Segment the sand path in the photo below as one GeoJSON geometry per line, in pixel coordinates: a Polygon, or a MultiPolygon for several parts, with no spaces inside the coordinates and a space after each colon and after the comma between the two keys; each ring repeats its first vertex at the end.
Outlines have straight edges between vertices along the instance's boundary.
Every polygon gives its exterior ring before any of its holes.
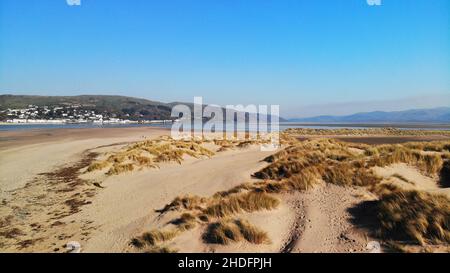
{"type": "Polygon", "coordinates": [[[298,198],[294,203],[303,210],[299,210],[298,220],[292,231],[291,242],[281,251],[288,252],[314,253],[347,252],[367,252],[366,248],[368,241],[367,237],[363,232],[356,229],[351,223],[351,216],[348,210],[358,204],[367,193],[362,189],[346,188],[328,184],[317,187],[307,192],[298,194],[298,198]]]}

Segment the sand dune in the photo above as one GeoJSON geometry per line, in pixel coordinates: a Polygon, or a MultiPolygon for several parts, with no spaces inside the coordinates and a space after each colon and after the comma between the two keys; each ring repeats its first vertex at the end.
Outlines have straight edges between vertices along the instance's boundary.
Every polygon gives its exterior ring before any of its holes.
{"type": "MultiPolygon", "coordinates": [[[[47,132],[26,132],[8,136],[8,144],[0,150],[1,191],[2,205],[0,212],[0,251],[5,252],[65,252],[64,245],[69,241],[81,242],[82,252],[138,252],[143,251],[130,244],[132,239],[152,230],[164,230],[178,228],[172,222],[185,211],[195,215],[194,225],[181,232],[160,246],[181,252],[369,252],[368,242],[382,240],[361,221],[369,217],[370,211],[365,211],[366,216],[354,212],[366,203],[376,202],[379,198],[370,187],[370,182],[396,186],[402,189],[449,195],[449,189],[442,187],[436,174],[425,174],[434,166],[424,165],[414,166],[414,162],[409,159],[408,164],[400,162],[385,165],[380,159],[372,163],[373,177],[369,170],[356,180],[349,177],[338,177],[345,171],[347,176],[352,175],[351,170],[339,170],[304,187],[302,178],[290,190],[285,188],[292,180],[284,173],[268,169],[266,173],[276,176],[259,179],[252,176],[274,162],[263,160],[274,153],[261,152],[259,146],[245,143],[221,149],[220,143],[202,143],[203,147],[216,153],[211,157],[203,156],[195,157],[185,154],[180,163],[159,161],[156,168],[139,168],[116,175],[106,175],[104,171],[86,171],[96,161],[125,150],[133,143],[147,139],[158,139],[169,132],[161,129],[134,128],[122,130],[108,129],[104,131],[90,129],[47,132]],[[280,201],[276,208],[241,211],[224,218],[230,221],[242,220],[264,233],[269,240],[262,243],[252,243],[247,239],[241,238],[230,244],[211,243],[205,239],[205,229],[219,219],[213,217],[206,222],[198,222],[197,217],[210,205],[230,199],[228,195],[215,196],[243,184],[249,183],[242,193],[263,191],[280,201]],[[177,197],[186,195],[203,197],[206,201],[193,210],[157,212],[177,197]]],[[[301,168],[308,168],[308,160],[323,160],[335,168],[353,161],[359,163],[348,167],[360,166],[360,159],[374,159],[367,154],[376,154],[371,146],[364,146],[364,141],[330,142],[322,137],[302,143],[288,138],[288,142],[297,143],[293,156],[300,156],[292,167],[289,162],[284,162],[287,172],[297,172],[296,164],[307,164],[301,168]]],[[[424,160],[433,159],[439,152],[423,151],[424,160]]],[[[380,146],[378,153],[389,153],[389,147],[380,146]]],[[[318,173],[334,170],[319,167],[318,173]]],[[[439,245],[434,250],[445,250],[445,246],[439,245]]],[[[229,196],[242,194],[239,190],[229,196]]]]}
{"type": "Polygon", "coordinates": [[[105,189],[100,192],[96,198],[96,202],[82,213],[79,217],[95,219],[94,224],[102,227],[93,234],[94,238],[86,242],[86,251],[102,251],[107,248],[108,251],[119,252],[123,251],[127,246],[131,237],[144,231],[158,226],[158,213],[153,210],[163,207],[177,196],[185,194],[208,196],[218,191],[226,190],[251,179],[251,174],[259,169],[265,164],[260,161],[269,154],[260,151],[259,146],[246,150],[232,151],[217,155],[210,159],[189,159],[180,164],[166,164],[158,169],[111,177],[104,181],[105,189]]]}

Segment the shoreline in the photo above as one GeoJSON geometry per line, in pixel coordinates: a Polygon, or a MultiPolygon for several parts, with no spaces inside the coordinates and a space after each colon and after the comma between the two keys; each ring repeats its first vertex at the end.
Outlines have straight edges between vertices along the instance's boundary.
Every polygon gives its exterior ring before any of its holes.
{"type": "MultiPolygon", "coordinates": [[[[148,133],[152,134],[157,133],[165,134],[170,133],[171,128],[156,126],[147,126],[142,126],[93,127],[71,128],[32,128],[25,130],[0,130],[0,151],[26,145],[31,145],[55,141],[72,140],[88,140],[94,138],[114,138],[132,136],[138,134],[144,135],[148,133]]],[[[449,140],[450,136],[446,135],[440,135],[436,129],[437,134],[423,135],[367,135],[341,135],[327,134],[307,135],[309,134],[298,135],[299,139],[318,138],[333,138],[344,141],[350,142],[376,144],[387,144],[420,141],[428,141],[449,140]]]]}
{"type": "MultiPolygon", "coordinates": [[[[446,123],[371,123],[312,123],[290,122],[279,122],[279,126],[284,129],[293,128],[306,128],[329,129],[337,128],[360,129],[369,129],[390,128],[408,130],[408,129],[439,130],[450,130],[450,124],[446,123]]],[[[147,122],[141,123],[137,122],[121,123],[78,123],[56,122],[37,123],[37,122],[16,123],[0,122],[0,130],[4,127],[21,127],[34,126],[38,127],[40,126],[44,127],[49,126],[61,127],[62,130],[64,127],[87,128],[108,128],[115,127],[119,128],[136,127],[162,127],[173,124],[168,122],[147,122]]]]}
{"type": "Polygon", "coordinates": [[[20,122],[16,123],[12,122],[0,122],[0,126],[11,125],[100,125],[98,126],[105,125],[155,125],[168,124],[172,124],[172,122],[153,121],[143,122],[134,121],[124,122],[73,122],[69,122],[59,121],[53,122],[47,121],[49,122],[20,122]]]}
{"type": "Polygon", "coordinates": [[[106,142],[108,139],[123,138],[136,138],[145,136],[147,134],[166,134],[170,131],[168,128],[152,126],[143,126],[141,127],[116,127],[80,128],[35,128],[28,130],[0,130],[0,151],[30,145],[54,142],[82,140],[87,141],[94,139],[104,139],[106,142]]]}

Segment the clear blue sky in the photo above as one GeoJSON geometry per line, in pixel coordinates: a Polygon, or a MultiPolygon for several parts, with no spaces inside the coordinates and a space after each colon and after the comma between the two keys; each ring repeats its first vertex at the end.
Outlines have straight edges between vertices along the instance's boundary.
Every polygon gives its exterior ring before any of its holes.
{"type": "Polygon", "coordinates": [[[192,101],[195,95],[203,96],[208,103],[227,104],[280,104],[282,112],[291,115],[313,115],[309,108],[324,114],[358,111],[365,102],[376,101],[377,108],[405,108],[450,105],[450,0],[382,0],[382,6],[370,6],[363,0],[150,0],[81,0],[81,6],[68,6],[65,0],[0,0],[0,93],[49,95],[114,94],[134,96],[163,101],[192,101]]]}

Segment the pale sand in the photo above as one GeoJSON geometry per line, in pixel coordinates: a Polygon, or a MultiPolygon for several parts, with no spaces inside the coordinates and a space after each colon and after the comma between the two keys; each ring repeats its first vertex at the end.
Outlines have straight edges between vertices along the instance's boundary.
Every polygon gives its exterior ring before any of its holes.
{"type": "Polygon", "coordinates": [[[84,151],[95,148],[99,146],[123,142],[131,142],[141,140],[145,137],[154,137],[164,134],[169,134],[169,130],[150,128],[110,128],[106,129],[67,129],[45,130],[23,131],[10,131],[0,132],[0,139],[8,139],[0,142],[0,188],[0,194],[22,187],[31,180],[38,174],[51,170],[65,164],[72,163],[79,159],[84,151]]]}
{"type": "Polygon", "coordinates": [[[251,174],[262,168],[265,164],[260,161],[270,154],[260,151],[259,147],[254,147],[250,149],[230,151],[220,153],[210,159],[187,159],[181,165],[175,164],[166,164],[159,169],[149,170],[111,177],[105,180],[102,185],[106,187],[97,195],[94,203],[79,214],[80,218],[94,219],[94,224],[101,227],[92,234],[92,238],[85,244],[85,252],[120,252],[124,250],[132,237],[156,227],[160,224],[156,219],[158,215],[154,210],[162,208],[176,197],[180,195],[190,194],[208,197],[219,191],[226,190],[250,180],[251,174]]]}
{"type": "Polygon", "coordinates": [[[57,248],[61,249],[67,239],[72,239],[80,240],[88,236],[88,231],[93,229],[92,220],[87,218],[73,220],[74,215],[66,216],[73,213],[70,206],[65,203],[75,199],[81,202],[93,202],[91,197],[99,190],[91,184],[75,186],[67,185],[64,176],[55,179],[42,173],[57,171],[72,166],[84,158],[90,149],[96,149],[97,147],[119,143],[127,143],[169,134],[169,130],[149,128],[123,128],[119,129],[72,129],[0,132],[1,145],[0,152],[0,199],[2,203],[0,207],[0,228],[19,231],[19,235],[12,238],[0,238],[0,251],[50,252],[57,248]],[[16,243],[20,243],[26,247],[18,248],[16,243]]]}
{"type": "MultiPolygon", "coordinates": [[[[169,213],[161,217],[154,211],[163,207],[179,195],[191,194],[208,197],[215,193],[252,180],[250,175],[267,165],[261,160],[272,153],[261,152],[258,146],[221,152],[209,159],[186,158],[181,165],[174,163],[162,164],[159,169],[151,169],[104,178],[91,174],[81,176],[83,182],[72,191],[65,192],[60,184],[51,184],[51,176],[38,174],[53,171],[76,164],[90,152],[103,152],[115,150],[128,143],[169,134],[167,130],[147,128],[123,128],[119,129],[80,129],[53,131],[17,132],[0,133],[0,174],[0,184],[2,203],[0,210],[0,219],[14,214],[15,219],[8,225],[19,229],[24,233],[2,243],[0,237],[0,252],[63,252],[63,244],[73,240],[81,242],[83,252],[119,252],[136,251],[129,246],[130,239],[154,228],[161,228],[176,215],[169,213]],[[85,203],[73,212],[68,211],[66,202],[75,196],[85,203]],[[92,186],[95,181],[100,181],[103,188],[92,186]],[[63,190],[55,192],[54,187],[63,190]],[[23,246],[18,246],[12,242],[19,243],[23,246]]],[[[359,203],[368,200],[373,200],[374,196],[363,189],[347,188],[330,185],[322,185],[314,189],[303,193],[276,195],[282,202],[277,210],[238,215],[267,232],[271,240],[271,244],[255,245],[243,242],[224,246],[205,244],[201,239],[205,226],[200,226],[182,234],[167,244],[181,252],[367,252],[366,246],[371,239],[364,231],[357,228],[352,224],[349,210],[359,203]]],[[[405,165],[399,164],[375,170],[389,182],[418,189],[443,193],[448,189],[439,189],[436,179],[424,176],[415,169],[405,165]],[[393,177],[392,174],[400,174],[416,184],[411,185],[393,177]]]]}
{"type": "Polygon", "coordinates": [[[271,211],[265,211],[249,214],[240,215],[239,218],[246,219],[252,224],[267,232],[272,243],[256,245],[243,242],[227,245],[208,245],[202,242],[202,230],[197,228],[193,231],[187,232],[167,245],[182,252],[213,252],[220,253],[224,252],[265,253],[289,252],[296,253],[363,253],[368,252],[367,245],[371,240],[366,232],[355,227],[351,222],[352,216],[348,210],[362,201],[372,200],[372,196],[363,189],[346,188],[325,184],[306,192],[300,193],[284,194],[277,196],[283,201],[278,209],[271,211]]]}
{"type": "Polygon", "coordinates": [[[439,177],[431,177],[423,175],[417,168],[408,165],[403,163],[398,163],[383,168],[379,167],[375,167],[373,168],[376,174],[384,179],[384,183],[391,183],[398,186],[403,189],[408,190],[415,190],[424,191],[435,194],[441,194],[445,195],[450,198],[450,188],[442,188],[439,184],[439,177]],[[400,175],[403,179],[396,177],[396,175],[400,175]],[[404,181],[405,178],[408,181],[404,181]]]}
{"type": "MultiPolygon", "coordinates": [[[[202,236],[206,227],[197,227],[193,230],[185,232],[166,245],[182,253],[198,253],[202,252],[211,253],[279,253],[289,238],[292,226],[295,222],[295,215],[296,213],[288,203],[283,201],[281,205],[277,209],[270,211],[263,211],[251,213],[246,213],[235,216],[234,218],[244,219],[249,221],[253,225],[266,232],[270,239],[270,243],[260,244],[251,244],[245,241],[235,243],[227,245],[208,244],[203,241],[202,236]]],[[[162,224],[167,223],[167,218],[165,217],[156,221],[157,223],[162,224]]]]}
{"type": "Polygon", "coordinates": [[[151,228],[157,226],[155,209],[159,209],[179,195],[190,194],[209,196],[218,191],[225,190],[251,180],[251,174],[262,168],[266,164],[261,161],[271,153],[260,151],[259,146],[222,152],[209,159],[201,159],[187,158],[181,165],[174,163],[163,164],[160,168],[141,171],[106,178],[102,183],[103,189],[98,189],[92,185],[89,175],[82,175],[87,184],[66,193],[58,184],[58,193],[48,177],[39,174],[60,169],[64,166],[72,166],[89,152],[103,152],[116,149],[123,146],[127,143],[169,134],[167,130],[143,128],[117,129],[83,129],[48,132],[34,132],[12,133],[17,140],[8,140],[10,148],[3,148],[0,152],[2,177],[0,182],[4,204],[0,210],[1,219],[11,215],[16,216],[9,226],[21,230],[22,234],[0,246],[3,251],[43,252],[62,251],[64,244],[71,240],[81,241],[84,252],[127,252],[130,239],[151,228]],[[71,213],[64,202],[75,196],[82,197],[78,199],[85,203],[78,212],[71,213]],[[15,240],[26,247],[20,248],[13,244],[15,240]]]}
{"type": "Polygon", "coordinates": [[[352,216],[348,210],[362,201],[371,200],[371,196],[367,191],[362,188],[346,188],[330,184],[326,184],[315,188],[310,191],[300,194],[297,201],[303,209],[303,213],[300,214],[298,230],[300,234],[292,244],[290,252],[310,253],[361,253],[368,252],[367,245],[370,241],[369,236],[362,231],[354,227],[351,222],[352,216]]]}

